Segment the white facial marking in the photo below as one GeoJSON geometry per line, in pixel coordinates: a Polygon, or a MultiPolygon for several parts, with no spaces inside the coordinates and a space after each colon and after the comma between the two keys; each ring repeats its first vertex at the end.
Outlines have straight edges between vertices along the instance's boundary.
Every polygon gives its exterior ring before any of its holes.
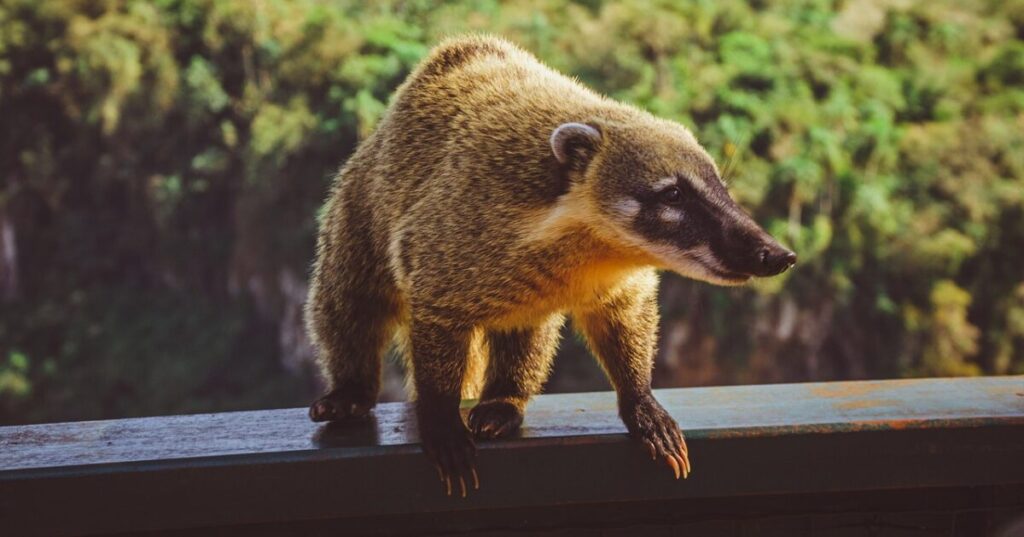
{"type": "Polygon", "coordinates": [[[655,191],[659,191],[663,189],[677,184],[677,179],[674,177],[668,177],[657,180],[652,186],[655,191]]]}
{"type": "Polygon", "coordinates": [[[721,267],[721,263],[711,250],[707,245],[701,245],[687,251],[687,255],[703,265],[716,268],[721,267]]]}
{"type": "Polygon", "coordinates": [[[703,195],[707,195],[709,192],[708,186],[702,179],[696,178],[688,174],[683,174],[682,178],[697,191],[703,195]]]}
{"type": "Polygon", "coordinates": [[[658,259],[662,268],[668,269],[690,278],[719,285],[729,286],[742,284],[746,280],[735,280],[725,279],[712,272],[712,269],[721,269],[722,265],[708,246],[701,246],[685,251],[680,250],[667,244],[653,243],[640,239],[642,247],[658,259]]]}
{"type": "Polygon", "coordinates": [[[628,219],[634,218],[639,212],[641,208],[640,202],[633,198],[625,197],[613,204],[612,209],[618,214],[628,219]]]}
{"type": "Polygon", "coordinates": [[[676,208],[664,207],[659,212],[659,217],[662,222],[669,223],[680,223],[683,219],[683,215],[682,211],[676,208]]]}

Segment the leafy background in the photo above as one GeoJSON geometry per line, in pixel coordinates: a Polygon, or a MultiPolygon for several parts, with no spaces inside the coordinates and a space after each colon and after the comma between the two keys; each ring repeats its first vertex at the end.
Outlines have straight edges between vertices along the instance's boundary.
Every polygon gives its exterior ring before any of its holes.
{"type": "MultiPolygon", "coordinates": [[[[968,2],[899,0],[687,1],[522,0],[513,2],[246,0],[66,1],[0,0],[0,424],[301,405],[319,390],[299,320],[318,214],[333,173],[381,116],[389,95],[422,56],[443,36],[474,30],[504,35],[597,90],[691,126],[727,172],[731,190],[762,224],[801,254],[801,264],[784,276],[740,289],[720,289],[667,275],[662,288],[663,325],[655,375],[657,387],[864,378],[1024,373],[1024,4],[1021,0],[968,2]]],[[[604,389],[608,386],[578,341],[568,331],[548,392],[604,389]]],[[[389,368],[384,398],[401,398],[399,366],[389,368]]]]}

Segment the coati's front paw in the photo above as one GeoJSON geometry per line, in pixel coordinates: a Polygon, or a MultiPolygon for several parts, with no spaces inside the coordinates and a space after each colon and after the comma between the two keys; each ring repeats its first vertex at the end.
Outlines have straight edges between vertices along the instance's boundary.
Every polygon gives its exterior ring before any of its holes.
{"type": "Polygon", "coordinates": [[[491,439],[501,437],[518,429],[523,420],[523,413],[519,406],[507,401],[498,400],[480,401],[470,412],[469,417],[470,428],[478,439],[491,439]]]}
{"type": "Polygon", "coordinates": [[[354,395],[351,391],[338,388],[331,391],[314,402],[309,409],[310,419],[315,422],[331,421],[362,420],[368,418],[369,414],[375,403],[373,399],[364,396],[354,395]]]}
{"type": "Polygon", "coordinates": [[[676,479],[685,478],[689,475],[691,468],[688,458],[688,449],[679,427],[675,421],[652,396],[648,395],[633,403],[625,403],[620,406],[620,414],[629,432],[630,436],[638,440],[647,448],[652,460],[663,459],[672,469],[676,479]]]}
{"type": "Polygon", "coordinates": [[[469,431],[463,423],[458,414],[453,418],[436,420],[432,419],[420,419],[420,433],[423,450],[433,461],[436,467],[441,481],[444,485],[446,495],[451,496],[453,492],[453,484],[457,481],[461,497],[466,498],[468,490],[467,483],[470,479],[474,490],[479,489],[479,480],[475,467],[475,447],[469,431]]]}

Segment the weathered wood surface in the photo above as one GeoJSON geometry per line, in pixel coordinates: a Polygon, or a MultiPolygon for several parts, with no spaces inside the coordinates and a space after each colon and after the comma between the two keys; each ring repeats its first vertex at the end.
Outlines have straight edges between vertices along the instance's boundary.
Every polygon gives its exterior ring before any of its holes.
{"type": "MultiPolygon", "coordinates": [[[[674,481],[667,467],[654,465],[624,434],[612,393],[540,396],[531,405],[520,437],[479,444],[480,492],[465,500],[444,498],[432,467],[419,451],[414,422],[406,404],[380,404],[371,423],[360,426],[324,426],[308,422],[305,409],[294,409],[7,427],[0,428],[0,523],[7,534],[61,535],[228,526],[302,524],[387,517],[394,520],[428,516],[438,530],[475,529],[467,523],[495,510],[518,513],[619,502],[651,505],[655,502],[785,494],[789,495],[932,488],[1024,486],[1024,377],[849,382],[660,390],[655,394],[686,431],[695,473],[686,481],[674,481]]],[[[1005,493],[1003,509],[1014,509],[1017,492],[1005,493]]]]}
{"type": "MultiPolygon", "coordinates": [[[[953,380],[935,379],[789,384],[659,390],[656,397],[674,415],[689,438],[709,438],[910,428],[977,426],[993,423],[1024,423],[1024,376],[953,380]]],[[[234,455],[273,454],[337,448],[332,454],[359,456],[367,450],[418,443],[415,422],[407,404],[387,403],[377,406],[374,423],[367,427],[330,427],[309,422],[305,408],[20,426],[0,428],[0,472],[31,469],[234,455]]],[[[625,430],[616,412],[614,394],[610,392],[538,396],[531,404],[517,445],[529,440],[625,434],[625,430]]],[[[483,446],[504,444],[501,440],[483,446]]]]}

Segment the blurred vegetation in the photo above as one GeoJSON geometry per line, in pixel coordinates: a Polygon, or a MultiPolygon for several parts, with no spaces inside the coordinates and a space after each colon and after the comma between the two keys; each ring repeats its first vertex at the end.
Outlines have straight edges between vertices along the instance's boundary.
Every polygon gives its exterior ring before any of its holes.
{"type": "MultiPolygon", "coordinates": [[[[605,2],[600,0],[440,1],[194,0],[0,1],[0,423],[125,416],[302,404],[314,392],[299,316],[318,213],[334,171],[378,120],[393,89],[440,37],[469,30],[506,35],[558,69],[607,94],[691,126],[723,166],[735,197],[802,258],[795,271],[751,287],[726,290],[667,276],[662,293],[664,321],[655,382],[658,386],[896,376],[1024,373],[1024,1],[811,0],[778,2],[729,0],[605,2]]],[[[569,337],[549,390],[591,389],[604,384],[578,343],[569,337]]]]}

